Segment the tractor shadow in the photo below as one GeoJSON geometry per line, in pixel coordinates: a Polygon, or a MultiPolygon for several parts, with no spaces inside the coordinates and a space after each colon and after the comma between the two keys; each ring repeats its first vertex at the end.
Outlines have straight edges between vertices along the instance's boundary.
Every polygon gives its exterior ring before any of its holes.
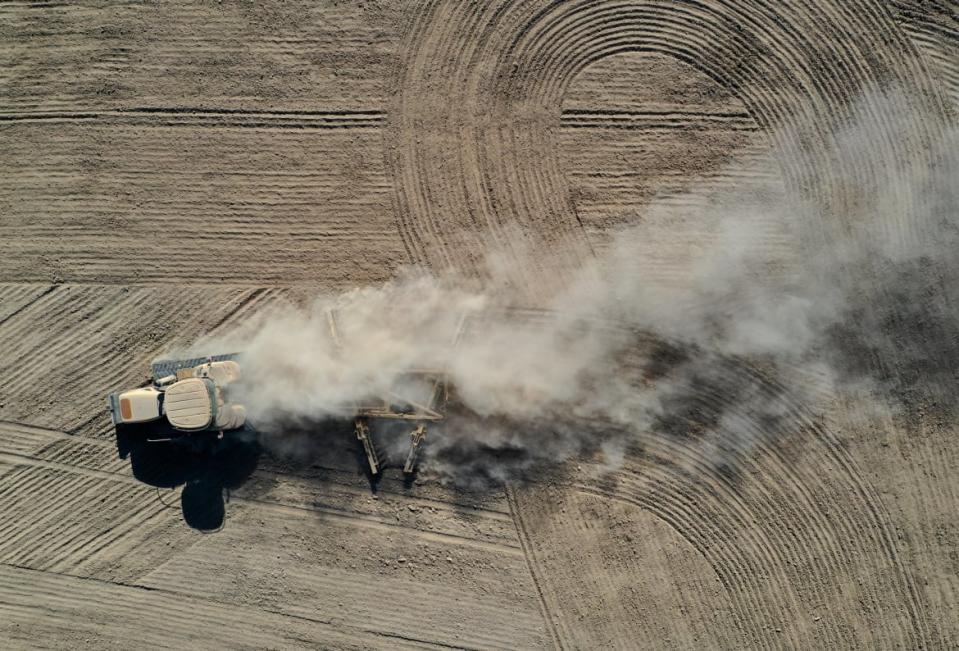
{"type": "Polygon", "coordinates": [[[256,432],[246,429],[226,433],[222,440],[210,435],[175,438],[169,441],[155,442],[147,439],[161,438],[155,427],[147,428],[117,427],[116,436],[118,454],[121,459],[129,459],[134,477],[145,484],[159,488],[172,489],[183,485],[180,503],[184,520],[190,527],[210,533],[219,529],[224,525],[229,492],[244,484],[258,467],[261,449],[256,432]]]}

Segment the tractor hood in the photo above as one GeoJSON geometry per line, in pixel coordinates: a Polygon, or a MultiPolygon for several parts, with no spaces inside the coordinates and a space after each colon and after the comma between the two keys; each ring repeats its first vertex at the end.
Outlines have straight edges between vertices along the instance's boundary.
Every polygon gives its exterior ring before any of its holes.
{"type": "Polygon", "coordinates": [[[157,419],[161,416],[160,407],[160,392],[152,387],[144,387],[110,395],[108,403],[113,421],[115,425],[150,422],[157,419]]]}

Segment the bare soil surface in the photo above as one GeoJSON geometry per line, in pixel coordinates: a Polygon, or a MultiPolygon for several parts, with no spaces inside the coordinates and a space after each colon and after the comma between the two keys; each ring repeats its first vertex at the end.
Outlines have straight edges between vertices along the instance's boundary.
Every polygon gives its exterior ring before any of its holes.
{"type": "MultiPolygon", "coordinates": [[[[437,1],[152,3],[126,2],[0,2],[0,583],[0,636],[6,648],[660,648],[959,648],[959,430],[949,418],[879,414],[865,427],[852,405],[836,398],[823,413],[782,397],[781,445],[761,445],[737,455],[734,475],[709,463],[699,445],[650,433],[610,477],[588,459],[573,461],[539,481],[472,493],[387,472],[372,491],[349,432],[327,432],[294,459],[242,444],[197,461],[177,453],[143,451],[122,460],[103,398],[147,380],[150,360],[165,349],[226,328],[272,305],[303,302],[312,294],[382,282],[410,263],[479,273],[488,248],[519,251],[515,230],[571,252],[560,261],[534,258],[561,279],[607,249],[611,228],[636,224],[647,235],[636,255],[643,273],[682,285],[692,260],[717,234],[685,216],[706,192],[762,187],[790,194],[808,177],[787,158],[775,134],[813,119],[820,129],[812,145],[827,160],[853,98],[891,84],[932,107],[915,141],[940,135],[959,111],[959,32],[954,4],[945,0],[654,1],[437,1]]],[[[798,241],[760,224],[758,246],[789,265],[817,248],[814,224],[798,241]]],[[[873,118],[892,132],[897,126],[878,104],[873,118]]],[[[883,161],[862,160],[853,172],[869,176],[883,161]]],[[[725,399],[718,391],[696,397],[707,407],[725,399]]],[[[744,427],[763,427],[736,412],[744,427]]]]}

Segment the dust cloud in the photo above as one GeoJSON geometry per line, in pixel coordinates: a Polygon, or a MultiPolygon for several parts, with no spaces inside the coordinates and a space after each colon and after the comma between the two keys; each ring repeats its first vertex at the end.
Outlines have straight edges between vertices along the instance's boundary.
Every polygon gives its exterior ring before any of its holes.
{"type": "MultiPolygon", "coordinates": [[[[957,406],[956,370],[959,366],[959,229],[955,130],[935,142],[915,143],[870,121],[879,102],[890,108],[903,130],[924,120],[911,103],[893,93],[863,102],[837,136],[824,181],[820,154],[793,154],[791,185],[770,181],[719,191],[696,191],[704,199],[682,217],[708,235],[678,277],[659,275],[643,256],[653,238],[672,239],[670,229],[651,230],[657,215],[676,213],[675,204],[655,200],[643,208],[633,224],[613,232],[596,257],[560,288],[546,269],[563,264],[564,252],[529,246],[525,255],[490,253],[487,273],[477,276],[409,268],[387,284],[317,298],[310,307],[276,308],[194,348],[206,352],[243,350],[244,380],[239,391],[252,420],[271,437],[286,425],[350,418],[355,406],[392,392],[420,399],[424,389],[408,376],[411,369],[446,368],[456,395],[448,420],[433,427],[420,463],[423,473],[467,486],[505,480],[578,455],[594,455],[613,468],[649,434],[697,438],[722,467],[730,453],[746,452],[758,437],[788,435],[797,403],[814,412],[821,397],[847,391],[886,403],[906,417],[919,406],[935,405],[945,414],[957,406]],[[863,161],[873,162],[900,136],[903,155],[860,174],[863,161]],[[327,313],[335,312],[338,338],[332,337],[327,313]],[[512,279],[527,279],[522,291],[512,279]]],[[[409,439],[391,430],[382,436],[404,447],[409,439]]],[[[783,133],[780,142],[801,141],[800,134],[783,133]]]]}

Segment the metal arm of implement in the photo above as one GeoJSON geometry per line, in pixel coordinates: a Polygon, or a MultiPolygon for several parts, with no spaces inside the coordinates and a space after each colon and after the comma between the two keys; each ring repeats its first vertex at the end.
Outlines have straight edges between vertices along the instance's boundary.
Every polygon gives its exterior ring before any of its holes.
{"type": "Polygon", "coordinates": [[[375,475],[379,472],[379,460],[371,439],[369,429],[366,418],[357,418],[355,421],[355,432],[357,437],[363,445],[367,458],[371,473],[375,475]]]}

